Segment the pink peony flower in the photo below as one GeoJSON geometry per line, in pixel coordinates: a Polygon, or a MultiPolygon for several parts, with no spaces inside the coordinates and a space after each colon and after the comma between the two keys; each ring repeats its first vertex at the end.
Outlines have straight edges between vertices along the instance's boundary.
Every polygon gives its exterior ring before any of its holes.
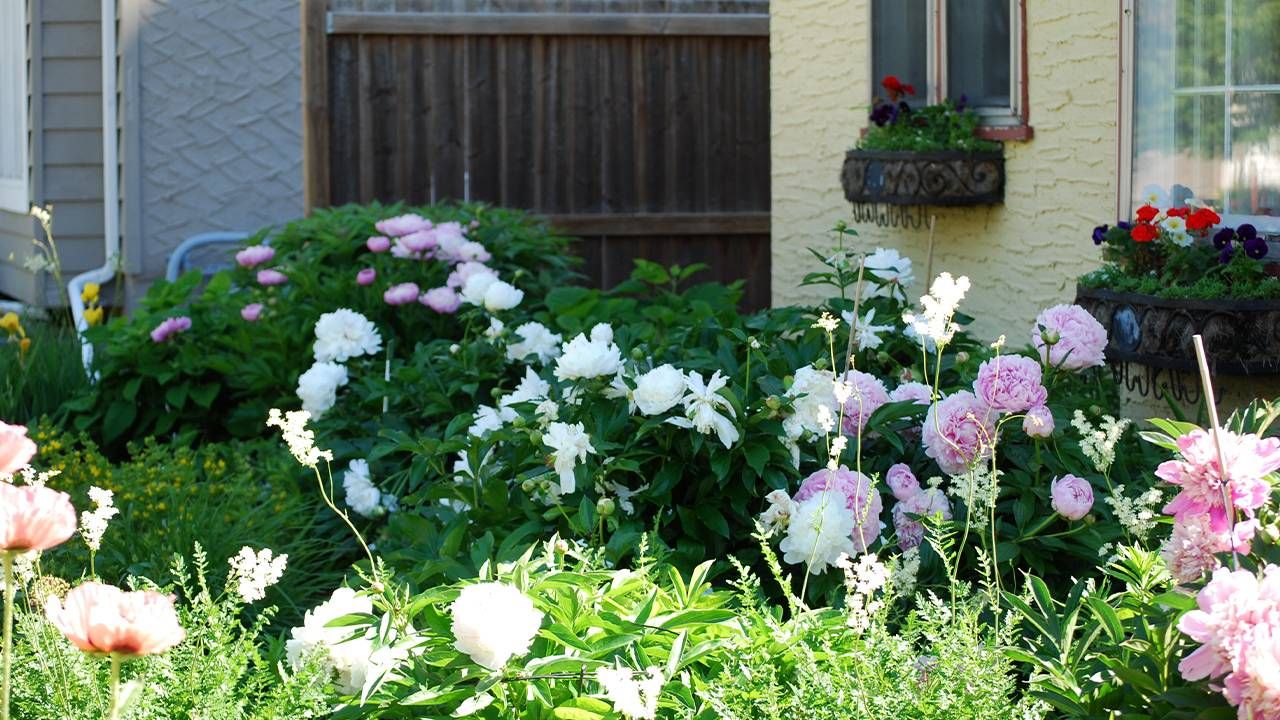
{"type": "Polygon", "coordinates": [[[1023,432],[1031,437],[1045,438],[1051,436],[1055,428],[1054,418],[1050,410],[1042,405],[1028,409],[1023,421],[1023,432]]]}
{"type": "Polygon", "coordinates": [[[1280,568],[1268,564],[1261,582],[1253,571],[1222,568],[1215,569],[1211,581],[1197,594],[1197,609],[1187,612],[1178,622],[1178,629],[1202,645],[1179,662],[1179,670],[1184,679],[1192,681],[1221,677],[1240,665],[1243,651],[1254,627],[1266,622],[1276,622],[1280,615],[1280,568]]]}
{"type": "Polygon", "coordinates": [[[497,275],[494,271],[482,263],[478,262],[464,262],[458,264],[450,274],[447,279],[446,286],[452,288],[459,289],[463,287],[468,279],[476,275],[484,274],[497,275]]]}
{"type": "MultiPolygon", "coordinates": [[[[1212,528],[1217,533],[1227,532],[1232,523],[1223,501],[1222,479],[1218,463],[1217,450],[1211,433],[1198,429],[1176,440],[1183,459],[1162,462],[1154,473],[1161,479],[1181,487],[1181,491],[1163,510],[1179,520],[1205,513],[1209,514],[1212,528]]],[[[1233,507],[1251,517],[1254,511],[1266,503],[1270,490],[1266,475],[1280,468],[1280,438],[1261,439],[1255,434],[1240,435],[1222,428],[1220,432],[1223,454],[1230,471],[1229,490],[1233,507]]]]}
{"type": "Polygon", "coordinates": [[[374,268],[364,268],[357,273],[357,283],[361,286],[367,286],[376,281],[377,273],[374,268]]]}
{"type": "Polygon", "coordinates": [[[922,440],[927,455],[935,460],[945,473],[955,475],[964,473],[975,463],[990,456],[995,430],[995,413],[984,403],[969,391],[960,391],[930,407],[922,427],[922,440]]]}
{"type": "Polygon", "coordinates": [[[908,465],[901,462],[890,467],[886,474],[886,482],[897,500],[904,501],[911,497],[920,493],[921,486],[908,465]]]}
{"type": "Polygon", "coordinates": [[[282,272],[272,269],[262,270],[257,273],[257,280],[260,285],[267,286],[277,286],[288,282],[287,276],[282,272]]]}
{"type": "Polygon", "coordinates": [[[45,609],[47,618],[70,642],[83,651],[92,653],[117,654],[134,657],[161,653],[179,644],[185,637],[185,632],[180,625],[172,597],[152,591],[126,592],[116,587],[95,582],[87,582],[70,591],[64,601],[52,596],[47,600],[45,609]]]}
{"type": "Polygon", "coordinates": [[[452,288],[445,286],[430,289],[419,298],[420,302],[436,312],[443,314],[451,314],[456,312],[461,305],[461,298],[452,288]]]}
{"type": "Polygon", "coordinates": [[[432,222],[415,214],[406,214],[375,222],[375,229],[384,236],[400,237],[424,230],[432,229],[432,222]]]}
{"type": "Polygon", "coordinates": [[[1204,575],[1220,566],[1215,554],[1234,551],[1247,555],[1251,550],[1251,542],[1258,525],[1257,520],[1238,523],[1233,533],[1220,533],[1212,530],[1208,514],[1202,514],[1174,521],[1171,535],[1160,551],[1171,574],[1179,583],[1187,584],[1200,580],[1204,575]]]}
{"type": "Polygon", "coordinates": [[[74,534],[76,529],[76,513],[67,494],[42,486],[19,486],[0,482],[0,550],[23,552],[34,550],[46,550],[64,542],[74,534]]]}
{"type": "Polygon", "coordinates": [[[248,322],[256,322],[260,317],[264,308],[261,303],[253,303],[243,307],[240,312],[243,319],[248,322]]]}
{"type": "Polygon", "coordinates": [[[390,249],[391,245],[390,239],[384,236],[374,236],[367,239],[366,246],[372,253],[383,253],[390,249]]]}
{"type": "Polygon", "coordinates": [[[399,238],[396,243],[403,247],[409,253],[415,256],[420,256],[424,253],[436,247],[437,243],[434,230],[420,230],[399,238]]]}
{"type": "Polygon", "coordinates": [[[26,466],[37,451],[37,445],[27,437],[28,430],[26,426],[10,425],[0,421],[0,473],[11,474],[26,466]]]}
{"type": "Polygon", "coordinates": [[[855,546],[864,553],[879,538],[881,529],[880,516],[883,510],[883,504],[870,479],[864,475],[850,470],[844,465],[835,470],[825,468],[815,472],[805,479],[793,499],[797,504],[828,490],[844,496],[846,508],[854,513],[854,525],[852,536],[855,546]]]}
{"type": "Polygon", "coordinates": [[[1238,720],[1270,720],[1280,717],[1280,624],[1273,618],[1267,623],[1256,625],[1241,644],[1240,656],[1232,671],[1225,679],[1223,686],[1223,694],[1231,705],[1238,707],[1238,720]]]}
{"type": "Polygon", "coordinates": [[[1044,404],[1047,399],[1047,391],[1043,385],[1040,364],[1029,358],[1016,355],[1004,355],[985,361],[980,366],[973,387],[975,395],[994,410],[1005,413],[1019,413],[1044,404]]]}
{"type": "Polygon", "coordinates": [[[1092,486],[1087,480],[1070,474],[1052,480],[1050,489],[1051,499],[1051,505],[1054,510],[1068,520],[1079,520],[1086,516],[1092,508],[1094,501],[1094,496],[1092,486]]]}
{"type": "Polygon", "coordinates": [[[1042,360],[1053,366],[1073,371],[1105,364],[1104,351],[1107,344],[1107,334],[1105,329],[1090,313],[1080,306],[1063,304],[1046,309],[1040,313],[1031,332],[1032,345],[1039,353],[1042,360]],[[1050,345],[1044,338],[1045,333],[1058,340],[1050,345]]]}
{"type": "Polygon", "coordinates": [[[889,402],[889,396],[882,381],[870,374],[854,370],[845,377],[852,387],[852,393],[844,404],[842,429],[846,435],[857,435],[862,433],[870,416],[880,407],[889,402]]]}
{"type": "Polygon", "coordinates": [[[263,245],[254,245],[246,248],[236,253],[235,258],[237,262],[241,267],[248,268],[252,268],[267,262],[273,259],[275,254],[275,250],[269,246],[263,245]]]}
{"type": "Polygon", "coordinates": [[[900,385],[888,394],[892,402],[913,401],[917,404],[926,406],[932,404],[932,389],[928,385],[917,382],[907,382],[900,385]]]}
{"type": "Polygon", "coordinates": [[[408,282],[395,285],[384,292],[384,301],[389,305],[397,306],[413,302],[418,299],[419,289],[416,283],[408,282]]]}
{"type": "Polygon", "coordinates": [[[191,318],[184,316],[167,318],[154,328],[150,334],[151,339],[156,343],[162,343],[168,341],[172,336],[189,330],[192,325],[191,318]]]}
{"type": "Polygon", "coordinates": [[[918,518],[939,515],[944,520],[952,520],[952,512],[950,504],[940,488],[930,487],[896,503],[892,512],[899,547],[904,550],[920,546],[924,537],[924,525],[918,518]]]}

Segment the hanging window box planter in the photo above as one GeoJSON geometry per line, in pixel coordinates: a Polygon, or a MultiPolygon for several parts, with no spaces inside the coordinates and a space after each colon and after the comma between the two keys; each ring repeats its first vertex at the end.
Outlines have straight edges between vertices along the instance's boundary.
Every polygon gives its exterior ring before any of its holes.
{"type": "Polygon", "coordinates": [[[972,152],[957,150],[922,151],[853,149],[846,154],[841,178],[846,198],[854,204],[872,204],[950,206],[997,204],[1003,202],[1005,179],[1004,159],[1002,150],[972,152]]]}
{"type": "Polygon", "coordinates": [[[1128,362],[1176,371],[1196,372],[1196,360],[1192,337],[1198,333],[1203,336],[1210,366],[1216,375],[1263,375],[1280,374],[1280,300],[1206,299],[1167,299],[1143,294],[1077,286],[1076,303],[1088,310],[1108,331],[1107,358],[1109,362],[1128,362]]]}

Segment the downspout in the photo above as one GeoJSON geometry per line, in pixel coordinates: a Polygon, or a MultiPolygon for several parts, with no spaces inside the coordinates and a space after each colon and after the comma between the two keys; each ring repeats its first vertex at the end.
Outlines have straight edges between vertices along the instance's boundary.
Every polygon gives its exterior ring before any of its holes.
{"type": "Polygon", "coordinates": [[[104,247],[104,266],[77,275],[68,282],[68,294],[76,329],[80,333],[82,361],[87,372],[92,368],[93,346],[83,337],[88,324],[84,316],[85,307],[80,295],[87,283],[105,284],[116,278],[120,251],[120,238],[118,136],[117,47],[116,0],[101,0],[102,132],[103,155],[104,247]]]}

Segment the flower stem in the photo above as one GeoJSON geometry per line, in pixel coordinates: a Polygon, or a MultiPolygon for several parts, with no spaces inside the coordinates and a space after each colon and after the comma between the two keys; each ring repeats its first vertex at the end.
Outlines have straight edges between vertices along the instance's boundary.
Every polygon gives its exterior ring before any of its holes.
{"type": "Polygon", "coordinates": [[[0,551],[0,561],[3,565],[4,591],[3,630],[3,657],[2,686],[0,686],[0,720],[10,720],[11,673],[13,646],[13,618],[15,590],[13,572],[14,557],[11,551],[0,551]]]}
{"type": "Polygon", "coordinates": [[[121,717],[121,708],[119,702],[119,686],[121,659],[117,653],[110,654],[110,703],[108,716],[109,720],[119,720],[121,717]]]}

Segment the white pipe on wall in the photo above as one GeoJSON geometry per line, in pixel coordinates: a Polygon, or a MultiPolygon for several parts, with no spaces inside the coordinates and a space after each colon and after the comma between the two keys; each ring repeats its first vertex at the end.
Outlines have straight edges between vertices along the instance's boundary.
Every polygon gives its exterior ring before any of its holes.
{"type": "Polygon", "coordinates": [[[88,372],[92,363],[94,347],[83,338],[83,331],[89,327],[84,317],[84,304],[80,297],[85,285],[91,282],[103,284],[116,278],[120,248],[118,106],[116,0],[101,0],[102,118],[104,227],[104,266],[76,275],[68,284],[68,294],[77,330],[81,333],[82,362],[88,372]]]}

